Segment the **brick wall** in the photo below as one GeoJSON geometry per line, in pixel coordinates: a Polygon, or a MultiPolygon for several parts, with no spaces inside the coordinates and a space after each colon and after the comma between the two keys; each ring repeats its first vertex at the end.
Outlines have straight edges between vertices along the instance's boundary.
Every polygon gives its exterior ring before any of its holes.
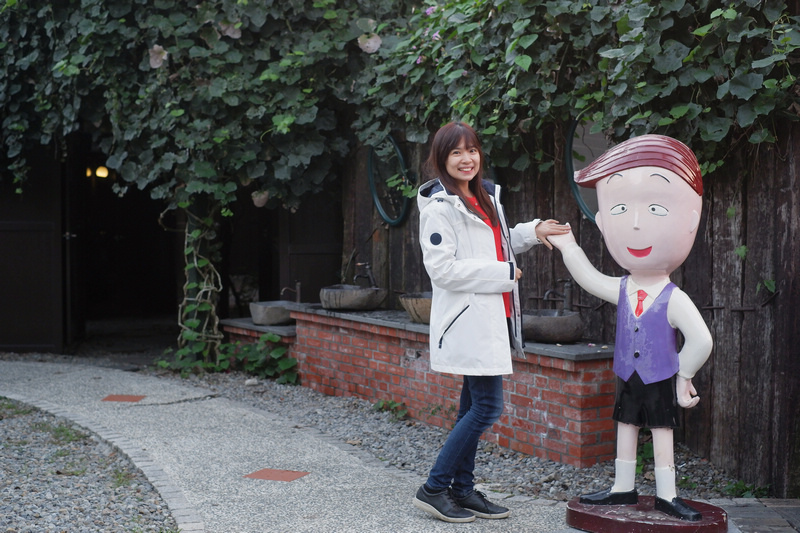
{"type": "MultiPolygon", "coordinates": [[[[400,322],[352,318],[343,313],[291,311],[296,323],[296,337],[290,353],[297,359],[302,385],[329,395],[356,396],[375,402],[381,399],[405,403],[410,417],[448,429],[454,423],[462,377],[432,372],[429,367],[427,327],[400,322]]],[[[602,352],[585,360],[573,360],[538,353],[534,344],[525,361],[515,361],[515,373],[504,380],[505,407],[503,416],[483,438],[514,450],[568,464],[583,467],[614,458],[615,434],[611,415],[614,398],[614,380],[610,348],[584,348],[585,353],[602,352]]]]}

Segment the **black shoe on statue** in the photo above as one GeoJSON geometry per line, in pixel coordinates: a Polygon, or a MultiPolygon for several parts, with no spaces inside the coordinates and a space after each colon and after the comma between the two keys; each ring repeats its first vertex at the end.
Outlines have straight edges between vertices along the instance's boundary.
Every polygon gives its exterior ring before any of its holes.
{"type": "Polygon", "coordinates": [[[434,494],[430,493],[423,486],[419,488],[413,501],[413,505],[439,519],[448,522],[462,523],[475,521],[475,515],[462,507],[455,501],[449,489],[434,494]]]}
{"type": "Polygon", "coordinates": [[[636,505],[638,502],[638,493],[635,489],[627,492],[611,492],[610,488],[601,491],[580,496],[579,502],[582,504],[593,505],[636,505]]]}
{"type": "Polygon", "coordinates": [[[684,520],[693,522],[700,521],[702,517],[701,513],[687,504],[687,503],[678,497],[675,498],[670,501],[656,497],[654,508],[657,510],[674,517],[684,520]]]}

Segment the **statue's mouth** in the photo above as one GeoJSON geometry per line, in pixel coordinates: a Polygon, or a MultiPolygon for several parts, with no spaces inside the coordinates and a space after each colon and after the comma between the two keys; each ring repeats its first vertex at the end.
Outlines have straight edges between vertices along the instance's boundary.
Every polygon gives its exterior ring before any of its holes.
{"type": "Polygon", "coordinates": [[[651,252],[652,250],[652,246],[642,249],[637,249],[627,248],[630,254],[634,256],[634,257],[641,258],[648,256],[651,252]]]}

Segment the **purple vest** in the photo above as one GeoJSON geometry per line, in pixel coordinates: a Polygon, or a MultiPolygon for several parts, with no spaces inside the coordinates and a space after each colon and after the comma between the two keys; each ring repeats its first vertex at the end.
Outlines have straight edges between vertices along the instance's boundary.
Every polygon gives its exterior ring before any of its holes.
{"type": "Polygon", "coordinates": [[[670,282],[665,287],[652,304],[640,317],[636,317],[630,306],[626,288],[628,276],[621,278],[618,303],[614,363],[613,369],[616,375],[626,382],[636,370],[645,385],[669,378],[678,373],[680,364],[676,344],[676,331],[669,323],[667,316],[668,305],[672,292],[677,286],[670,282]]]}

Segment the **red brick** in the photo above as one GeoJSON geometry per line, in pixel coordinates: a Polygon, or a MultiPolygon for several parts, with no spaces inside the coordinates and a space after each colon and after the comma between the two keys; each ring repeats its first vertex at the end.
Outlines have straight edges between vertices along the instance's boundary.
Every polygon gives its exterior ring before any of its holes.
{"type": "Polygon", "coordinates": [[[514,405],[529,407],[533,405],[532,399],[527,397],[518,395],[513,393],[510,398],[510,402],[514,405]]]}
{"type": "Polygon", "coordinates": [[[556,462],[562,462],[562,455],[559,453],[555,452],[551,450],[546,450],[545,457],[547,459],[556,462]]]}
{"type": "Polygon", "coordinates": [[[583,422],[579,424],[576,424],[581,432],[585,432],[590,433],[596,432],[613,431],[614,427],[614,421],[611,419],[601,419],[599,420],[583,422]]]}
{"type": "Polygon", "coordinates": [[[589,396],[597,394],[598,386],[596,383],[564,383],[561,390],[565,393],[580,396],[589,396]]]}
{"type": "Polygon", "coordinates": [[[569,405],[569,397],[564,394],[550,390],[542,391],[542,398],[543,400],[552,404],[565,405],[569,405]]]}
{"type": "Polygon", "coordinates": [[[568,420],[562,417],[553,415],[549,415],[546,419],[548,426],[551,427],[561,429],[566,429],[568,425],[568,420]]]}
{"type": "Polygon", "coordinates": [[[616,382],[604,383],[606,382],[598,384],[598,392],[602,394],[615,394],[616,388],[616,382]]]}
{"type": "Polygon", "coordinates": [[[497,424],[493,425],[495,431],[499,434],[510,438],[514,436],[514,433],[512,429],[507,426],[501,426],[497,424]]]}
{"type": "Polygon", "coordinates": [[[317,339],[314,338],[309,336],[310,337],[306,337],[305,345],[312,346],[318,347],[322,346],[322,342],[317,339]]]}
{"type": "Polygon", "coordinates": [[[511,448],[516,451],[529,455],[532,455],[534,452],[534,448],[531,444],[523,443],[519,443],[511,442],[511,448]]]}
{"type": "Polygon", "coordinates": [[[571,431],[565,431],[561,433],[561,438],[563,441],[572,445],[577,445],[581,447],[588,445],[592,445],[597,444],[598,440],[597,435],[592,433],[575,433],[571,431]]]}
{"type": "Polygon", "coordinates": [[[592,408],[613,406],[615,400],[613,395],[596,395],[594,396],[579,398],[573,398],[570,400],[570,404],[586,409],[587,408],[592,408]]]}

